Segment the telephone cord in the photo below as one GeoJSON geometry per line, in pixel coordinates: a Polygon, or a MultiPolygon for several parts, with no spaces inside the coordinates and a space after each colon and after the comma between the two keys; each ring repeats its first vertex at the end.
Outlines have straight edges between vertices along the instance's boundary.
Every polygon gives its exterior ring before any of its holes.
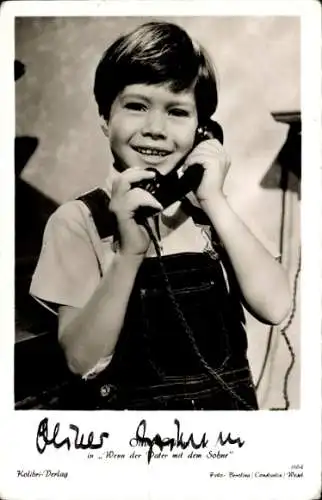
{"type": "Polygon", "coordinates": [[[290,403],[288,395],[288,383],[289,377],[295,363],[296,356],[294,350],[286,332],[292,324],[295,317],[296,310],[297,294],[298,282],[301,269],[301,251],[299,248],[299,253],[298,262],[293,284],[292,303],[292,308],[287,322],[284,327],[280,330],[280,334],[282,335],[285,341],[291,357],[290,365],[288,366],[284,376],[283,391],[283,396],[285,403],[285,408],[270,408],[275,411],[280,410],[288,410],[290,406],[290,403]]]}
{"type": "MultiPolygon", "coordinates": [[[[297,267],[293,283],[292,304],[292,308],[287,323],[280,331],[280,332],[284,339],[291,356],[291,361],[285,372],[283,386],[283,396],[285,404],[285,408],[271,408],[271,410],[287,410],[290,406],[288,395],[288,382],[291,371],[295,363],[296,356],[290,341],[286,332],[293,322],[295,316],[296,310],[297,288],[297,284],[301,268],[301,247],[299,247],[299,254],[297,267]]],[[[282,170],[281,183],[282,194],[281,203],[281,211],[280,240],[280,262],[282,262],[284,251],[284,238],[286,203],[286,195],[288,183],[288,178],[289,174],[288,170],[282,170]]],[[[259,377],[255,386],[257,391],[258,390],[264,375],[270,352],[273,338],[274,327],[272,326],[269,330],[264,359],[262,365],[259,377]]]]}

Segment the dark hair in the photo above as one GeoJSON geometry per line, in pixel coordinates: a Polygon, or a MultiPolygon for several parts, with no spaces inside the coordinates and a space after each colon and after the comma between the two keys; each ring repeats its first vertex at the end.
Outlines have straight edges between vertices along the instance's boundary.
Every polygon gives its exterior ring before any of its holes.
{"type": "Polygon", "coordinates": [[[123,90],[125,86],[137,83],[157,84],[168,82],[172,91],[178,92],[194,87],[199,123],[205,123],[215,111],[217,106],[217,86],[214,70],[204,49],[192,40],[183,29],[173,23],[153,21],[143,24],[126,35],[120,37],[105,51],[99,63],[95,74],[94,93],[100,115],[107,119],[109,115],[111,106],[118,93],[123,90]]]}

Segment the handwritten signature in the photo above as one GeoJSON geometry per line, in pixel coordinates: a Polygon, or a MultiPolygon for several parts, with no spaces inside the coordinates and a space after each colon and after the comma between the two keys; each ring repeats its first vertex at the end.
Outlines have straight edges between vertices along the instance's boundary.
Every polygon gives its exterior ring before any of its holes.
{"type": "MultiPolygon", "coordinates": [[[[40,454],[44,453],[47,447],[51,445],[57,449],[64,447],[69,451],[72,447],[77,450],[95,449],[99,449],[103,447],[105,439],[109,438],[109,432],[101,432],[97,438],[92,430],[88,434],[81,432],[78,426],[74,424],[69,424],[69,430],[73,431],[72,436],[61,437],[60,422],[57,422],[50,431],[48,417],[41,420],[38,426],[36,441],[36,446],[37,450],[40,454]]],[[[138,425],[134,436],[130,439],[129,443],[131,447],[144,446],[148,447],[147,454],[148,464],[150,462],[154,452],[154,447],[158,447],[161,452],[167,447],[171,450],[178,448],[184,450],[189,447],[196,450],[207,448],[209,441],[205,432],[197,439],[191,431],[187,438],[181,430],[181,424],[178,419],[174,419],[175,433],[174,437],[162,437],[158,432],[152,437],[147,436],[147,422],[143,418],[138,425]]],[[[233,445],[237,445],[240,449],[245,443],[240,437],[232,438],[230,432],[226,435],[221,430],[217,437],[216,445],[224,446],[228,444],[233,445]]]]}
{"type": "MultiPolygon", "coordinates": [[[[171,452],[174,448],[186,449],[189,445],[194,449],[206,448],[208,444],[206,432],[204,432],[198,441],[191,432],[188,438],[184,438],[184,434],[181,431],[181,425],[179,420],[175,418],[174,422],[176,429],[176,433],[175,437],[168,437],[162,438],[159,433],[155,434],[153,438],[148,437],[146,434],[147,426],[147,422],[143,419],[139,424],[136,431],[135,437],[131,438],[129,442],[130,446],[134,447],[139,446],[147,446],[148,448],[147,458],[149,464],[153,455],[153,447],[156,446],[160,449],[161,453],[165,447],[169,447],[171,452]]],[[[224,437],[222,432],[220,432],[216,444],[223,446],[227,444],[237,444],[240,448],[245,444],[239,437],[232,439],[230,432],[227,437],[224,437]]]]}
{"type": "Polygon", "coordinates": [[[101,432],[99,438],[99,442],[94,443],[95,437],[94,432],[90,431],[87,436],[79,431],[79,427],[73,424],[68,425],[70,430],[74,431],[74,435],[72,437],[66,436],[59,441],[60,423],[56,423],[52,433],[49,432],[48,423],[48,418],[46,417],[40,421],[38,428],[36,439],[36,445],[37,449],[40,454],[44,453],[47,446],[52,445],[57,449],[66,446],[68,452],[72,446],[76,449],[98,449],[102,447],[104,443],[104,439],[106,439],[110,436],[108,432],[101,432]]]}

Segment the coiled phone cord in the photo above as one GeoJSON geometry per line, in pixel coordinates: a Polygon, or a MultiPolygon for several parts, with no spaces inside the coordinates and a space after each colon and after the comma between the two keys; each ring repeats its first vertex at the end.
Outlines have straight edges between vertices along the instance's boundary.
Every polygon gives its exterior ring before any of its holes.
{"type": "MultiPolygon", "coordinates": [[[[249,410],[255,410],[244,399],[239,396],[207,362],[202,355],[197,345],[192,331],[176,299],[163,263],[160,247],[151,227],[147,220],[143,220],[142,223],[153,243],[164,280],[165,287],[169,297],[179,319],[187,334],[193,349],[200,363],[206,370],[221,386],[225,390],[238,400],[249,410]]],[[[160,370],[153,364],[154,367],[158,375],[162,377],[160,370]]]]}
{"type": "MultiPolygon", "coordinates": [[[[280,331],[285,341],[291,357],[290,363],[285,372],[283,386],[283,396],[285,404],[284,408],[271,408],[271,410],[288,410],[290,406],[290,402],[288,396],[288,382],[291,371],[295,363],[296,355],[286,332],[290,327],[293,322],[296,312],[297,290],[297,286],[301,268],[301,247],[299,247],[298,261],[293,283],[292,302],[292,306],[289,318],[286,324],[280,331]]],[[[289,173],[288,169],[282,169],[281,180],[280,186],[282,190],[281,207],[280,243],[280,262],[282,262],[284,251],[283,239],[285,223],[286,199],[286,193],[288,186],[288,181],[289,173]]],[[[258,380],[255,386],[257,391],[263,378],[271,348],[273,336],[274,328],[272,325],[269,330],[265,354],[262,366],[258,380]]]]}
{"type": "MultiPolygon", "coordinates": [[[[280,331],[280,333],[283,337],[287,345],[291,358],[290,363],[285,373],[283,385],[283,396],[285,403],[285,408],[271,408],[271,410],[288,410],[290,406],[288,395],[288,380],[292,369],[295,363],[296,356],[293,348],[286,332],[292,324],[295,316],[296,310],[297,292],[297,288],[299,276],[301,269],[301,252],[299,249],[299,255],[298,262],[293,284],[292,303],[292,308],[287,322],[284,327],[280,331]]],[[[255,386],[257,391],[263,378],[268,360],[272,342],[274,326],[270,326],[264,359],[259,377],[257,382],[255,386]]]]}
{"type": "MultiPolygon", "coordinates": [[[[286,332],[289,328],[293,322],[295,315],[296,311],[297,293],[298,286],[298,281],[301,269],[301,248],[299,251],[298,262],[293,284],[292,303],[292,308],[287,322],[284,327],[280,330],[280,334],[282,335],[285,341],[291,357],[290,365],[288,366],[284,376],[283,391],[283,396],[285,403],[285,408],[271,408],[271,410],[288,410],[290,406],[290,402],[288,396],[288,380],[292,369],[295,363],[296,356],[293,348],[286,332]]],[[[268,358],[268,351],[267,356],[268,358]]]]}

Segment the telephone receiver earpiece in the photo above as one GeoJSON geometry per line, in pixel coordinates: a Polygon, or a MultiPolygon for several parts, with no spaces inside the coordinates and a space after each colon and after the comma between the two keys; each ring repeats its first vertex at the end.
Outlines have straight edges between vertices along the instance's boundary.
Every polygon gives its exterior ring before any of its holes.
{"type": "Polygon", "coordinates": [[[224,137],[223,130],[219,123],[213,120],[209,120],[203,125],[198,126],[196,133],[195,144],[196,145],[205,140],[212,139],[216,139],[223,145],[224,141],[224,137]]]}
{"type": "MultiPolygon", "coordinates": [[[[203,166],[199,164],[195,164],[188,167],[184,174],[179,178],[176,169],[166,175],[160,174],[156,169],[152,168],[146,169],[155,172],[155,178],[147,180],[143,180],[132,184],[131,187],[134,188],[138,187],[149,192],[160,202],[164,209],[177,201],[181,201],[187,194],[197,189],[202,179],[204,170],[203,166]]],[[[223,131],[220,125],[213,120],[209,120],[206,124],[199,126],[196,132],[195,142],[195,146],[201,142],[210,139],[217,138],[222,145],[224,138],[223,131]]],[[[138,223],[142,223],[146,218],[156,214],[155,209],[147,207],[139,207],[136,212],[135,218],[138,223]]]]}

